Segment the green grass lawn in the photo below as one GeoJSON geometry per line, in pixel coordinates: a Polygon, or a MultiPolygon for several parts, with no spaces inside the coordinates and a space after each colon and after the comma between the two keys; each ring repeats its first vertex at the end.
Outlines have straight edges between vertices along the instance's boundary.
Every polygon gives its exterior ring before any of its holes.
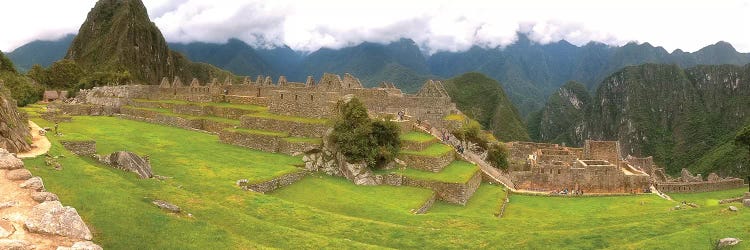
{"type": "Polygon", "coordinates": [[[322,143],[322,139],[320,138],[299,137],[298,137],[287,137],[282,139],[285,140],[285,141],[295,143],[309,143],[318,144],[322,143]]]}
{"type": "Polygon", "coordinates": [[[741,188],[728,190],[710,192],[698,193],[679,193],[667,194],[671,197],[676,201],[683,201],[695,203],[702,206],[718,206],[720,200],[734,198],[743,196],[745,192],[748,192],[748,187],[741,188]]]}
{"type": "Polygon", "coordinates": [[[439,143],[434,143],[423,150],[421,151],[415,151],[405,150],[399,151],[403,154],[407,154],[423,156],[437,157],[453,151],[453,148],[445,144],[439,143]]]}
{"type": "Polygon", "coordinates": [[[381,173],[394,173],[410,177],[416,179],[437,181],[451,183],[465,183],[480,169],[476,165],[463,161],[454,161],[443,169],[442,171],[437,173],[409,168],[393,170],[381,171],[381,173]]]}
{"type": "MultiPolygon", "coordinates": [[[[301,158],[257,151],[220,143],[215,135],[111,117],[74,117],[72,123],[61,123],[62,137],[50,136],[53,144],[51,155],[66,155],[58,159],[64,170],[57,171],[45,165],[42,157],[25,161],[30,170],[44,179],[47,188],[58,195],[63,203],[76,208],[95,234],[95,241],[107,249],[181,249],[324,248],[369,249],[373,248],[426,249],[462,248],[469,249],[709,249],[713,240],[725,237],[750,238],[750,209],[744,208],[734,213],[726,210],[727,205],[708,206],[672,211],[677,202],[664,200],[655,195],[568,198],[512,195],[504,217],[500,220],[496,216],[505,193],[501,186],[482,184],[465,207],[439,202],[426,214],[415,215],[410,212],[432,194],[430,190],[409,187],[357,186],[342,178],[317,175],[307,176],[301,181],[266,195],[242,191],[234,185],[236,180],[246,178],[252,181],[264,180],[297,170],[301,158]],[[137,179],[135,174],[103,166],[88,158],[79,158],[64,150],[58,142],[75,133],[97,140],[98,153],[126,150],[149,155],[155,174],[173,177],[164,181],[137,179]],[[186,214],[172,215],[157,208],[149,202],[157,198],[169,201],[181,207],[186,214]]],[[[735,197],[741,190],[687,195],[673,195],[676,199],[713,200],[735,197]]],[[[748,249],[747,241],[734,249],[748,249]]],[[[35,119],[42,126],[50,126],[48,122],[35,119]]]]}
{"type": "Polygon", "coordinates": [[[266,111],[262,112],[247,114],[245,116],[261,118],[283,121],[287,121],[299,123],[318,124],[325,124],[330,121],[328,119],[312,118],[300,117],[275,114],[266,111]]]}
{"type": "Polygon", "coordinates": [[[422,143],[436,140],[438,139],[433,136],[422,132],[417,132],[414,131],[403,134],[400,135],[400,140],[405,141],[410,141],[422,143]]]}

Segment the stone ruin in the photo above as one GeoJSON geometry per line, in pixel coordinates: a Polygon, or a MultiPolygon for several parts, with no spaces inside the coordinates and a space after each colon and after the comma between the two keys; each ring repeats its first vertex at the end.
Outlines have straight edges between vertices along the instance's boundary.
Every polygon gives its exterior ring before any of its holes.
{"type": "Polygon", "coordinates": [[[578,191],[585,193],[642,193],[650,187],[649,175],[641,171],[619,157],[619,141],[599,141],[587,140],[583,148],[576,148],[560,146],[556,144],[517,142],[509,143],[511,177],[517,188],[535,191],[550,192],[568,190],[569,192],[578,191]]]}
{"type": "Polygon", "coordinates": [[[663,168],[657,168],[651,156],[640,158],[628,155],[624,160],[620,155],[621,149],[618,141],[600,141],[586,140],[583,148],[566,147],[556,144],[521,142],[508,143],[509,153],[510,170],[513,181],[518,188],[536,191],[575,190],[581,189],[585,193],[640,193],[646,190],[652,185],[662,192],[678,193],[683,192],[701,192],[737,188],[743,186],[743,180],[735,178],[721,178],[713,172],[705,181],[701,175],[693,175],[686,169],[682,169],[681,176],[674,179],[666,175],[663,168]]]}

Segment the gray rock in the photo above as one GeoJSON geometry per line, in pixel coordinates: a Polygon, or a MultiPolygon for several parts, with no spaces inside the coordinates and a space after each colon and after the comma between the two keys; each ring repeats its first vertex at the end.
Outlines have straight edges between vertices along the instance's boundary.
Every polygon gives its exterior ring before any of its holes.
{"type": "Polygon", "coordinates": [[[746,207],[750,207],[750,199],[744,199],[743,201],[743,205],[746,207]]]}
{"type": "Polygon", "coordinates": [[[11,207],[15,206],[19,204],[17,201],[8,201],[4,202],[0,202],[0,209],[8,208],[11,207]]]}
{"type": "Polygon", "coordinates": [[[9,170],[22,168],[24,165],[22,161],[4,149],[0,148],[0,169],[11,169],[9,170]]]}
{"type": "Polygon", "coordinates": [[[728,209],[729,211],[736,212],[738,211],[738,208],[734,206],[729,206],[728,209]]]}
{"type": "Polygon", "coordinates": [[[177,206],[168,202],[161,200],[154,200],[152,203],[156,205],[158,207],[169,211],[175,213],[180,213],[181,209],[177,206]]]}
{"type": "Polygon", "coordinates": [[[39,191],[43,191],[44,189],[44,185],[42,180],[41,177],[36,176],[27,180],[18,186],[25,189],[29,189],[39,191]]]}
{"type": "Polygon", "coordinates": [[[236,185],[241,187],[246,186],[249,182],[249,180],[247,179],[241,179],[237,181],[236,180],[236,185]]]}
{"type": "Polygon", "coordinates": [[[25,223],[26,228],[31,232],[36,233],[58,235],[77,239],[92,240],[92,234],[75,209],[67,206],[63,207],[59,201],[48,201],[34,206],[25,223]]]}
{"type": "Polygon", "coordinates": [[[111,166],[119,169],[136,173],[140,178],[149,178],[153,177],[153,175],[150,163],[143,158],[139,156],[134,153],[125,151],[119,151],[111,154],[103,159],[105,163],[111,166]]]}
{"type": "Polygon", "coordinates": [[[0,238],[6,238],[13,234],[16,230],[14,226],[8,221],[4,220],[0,220],[0,238]]]}
{"type": "Polygon", "coordinates": [[[96,244],[90,241],[79,241],[81,242],[76,242],[70,247],[58,247],[57,250],[102,250],[103,248],[96,244]]]}
{"type": "Polygon", "coordinates": [[[32,194],[32,199],[37,202],[41,203],[47,201],[57,201],[59,200],[57,196],[53,193],[47,192],[36,192],[32,194]]]}
{"type": "Polygon", "coordinates": [[[14,169],[16,170],[11,170],[7,172],[6,171],[5,177],[6,179],[15,181],[18,180],[26,180],[31,179],[32,175],[30,171],[26,169],[14,169]]]}
{"type": "Polygon", "coordinates": [[[7,250],[31,250],[37,248],[26,240],[12,239],[0,239],[0,249],[7,250]]]}
{"type": "Polygon", "coordinates": [[[723,248],[736,245],[742,241],[736,238],[722,238],[724,239],[720,239],[717,243],[717,248],[723,248]]]}

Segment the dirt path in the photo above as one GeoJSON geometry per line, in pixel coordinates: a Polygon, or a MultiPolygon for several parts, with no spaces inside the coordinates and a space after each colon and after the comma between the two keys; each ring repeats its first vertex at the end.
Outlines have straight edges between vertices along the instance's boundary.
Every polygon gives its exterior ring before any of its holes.
{"type": "Polygon", "coordinates": [[[29,120],[29,127],[31,128],[32,142],[32,148],[30,151],[16,154],[20,158],[32,158],[37,156],[42,155],[48,152],[51,146],[51,144],[47,137],[39,134],[39,131],[43,129],[35,123],[29,120]]]}

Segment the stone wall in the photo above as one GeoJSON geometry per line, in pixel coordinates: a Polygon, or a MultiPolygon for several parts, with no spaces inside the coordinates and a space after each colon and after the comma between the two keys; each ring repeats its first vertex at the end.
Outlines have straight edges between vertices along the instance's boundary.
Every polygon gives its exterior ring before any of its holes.
{"type": "Polygon", "coordinates": [[[611,163],[616,166],[619,166],[620,160],[621,159],[620,152],[620,145],[618,141],[600,141],[586,140],[584,147],[584,154],[583,159],[600,160],[605,160],[611,163]]]}
{"type": "Polygon", "coordinates": [[[241,184],[241,188],[245,190],[250,190],[256,192],[263,193],[267,193],[276,190],[276,189],[290,185],[300,180],[305,177],[309,173],[306,171],[299,171],[287,174],[274,178],[270,180],[264,181],[258,183],[248,184],[247,183],[241,184]]]}
{"type": "Polygon", "coordinates": [[[312,150],[320,147],[320,143],[312,142],[291,142],[286,140],[282,138],[279,142],[277,152],[295,156],[312,150]]]}
{"type": "Polygon", "coordinates": [[[428,180],[416,179],[396,174],[389,174],[377,178],[382,185],[401,186],[407,186],[430,189],[435,191],[438,199],[444,201],[455,204],[465,205],[472,196],[481,183],[482,178],[481,171],[476,171],[474,175],[465,183],[450,183],[428,180]]]}
{"type": "Polygon", "coordinates": [[[60,109],[61,112],[68,115],[79,116],[110,116],[119,113],[119,107],[113,106],[108,106],[89,104],[63,104],[59,105],[53,105],[60,109]]]}
{"type": "Polygon", "coordinates": [[[322,137],[324,133],[329,129],[325,124],[304,123],[300,122],[279,120],[248,116],[243,116],[239,119],[241,123],[240,127],[243,128],[264,130],[273,131],[281,131],[289,133],[291,136],[310,137],[322,137]]]}
{"type": "Polygon", "coordinates": [[[94,140],[74,141],[64,140],[59,141],[63,146],[63,147],[77,155],[82,156],[88,156],[96,154],[96,143],[94,140]]]}
{"type": "Polygon", "coordinates": [[[437,197],[436,193],[432,193],[434,194],[424,202],[420,207],[415,210],[414,209],[414,214],[424,214],[433,206],[435,202],[437,197]]]}
{"type": "Polygon", "coordinates": [[[409,154],[400,154],[397,158],[405,162],[408,167],[421,170],[434,172],[438,172],[442,171],[445,167],[455,160],[455,151],[450,151],[437,157],[415,155],[409,154]]]}
{"type": "Polygon", "coordinates": [[[221,142],[229,144],[241,146],[257,150],[274,153],[278,151],[281,138],[276,136],[265,135],[257,134],[252,134],[225,130],[219,133],[219,138],[221,142]]]}
{"type": "Polygon", "coordinates": [[[532,168],[531,171],[514,171],[510,173],[517,188],[535,191],[542,191],[547,192],[556,190],[560,191],[565,189],[570,190],[581,190],[585,193],[642,193],[650,184],[650,179],[648,175],[627,175],[618,167],[607,163],[606,165],[571,166],[563,164],[541,164],[532,168]]]}
{"type": "Polygon", "coordinates": [[[731,189],[740,188],[744,187],[744,182],[742,179],[734,178],[726,179],[714,182],[705,181],[697,182],[668,182],[656,183],[655,186],[659,191],[666,193],[683,193],[704,192],[724,190],[731,189]]]}

